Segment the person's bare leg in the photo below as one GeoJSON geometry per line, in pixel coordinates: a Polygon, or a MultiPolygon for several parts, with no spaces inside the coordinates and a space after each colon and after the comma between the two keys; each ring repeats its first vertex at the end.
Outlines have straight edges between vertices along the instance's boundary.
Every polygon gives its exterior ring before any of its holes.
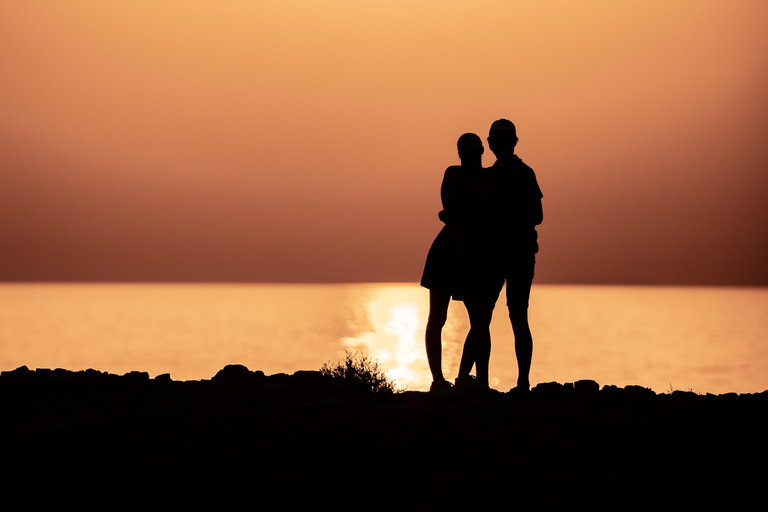
{"type": "Polygon", "coordinates": [[[447,316],[447,312],[450,300],[450,295],[430,290],[430,307],[425,336],[426,348],[428,362],[434,383],[435,382],[445,381],[442,370],[442,341],[441,337],[442,329],[445,324],[447,316]]]}
{"type": "Polygon", "coordinates": [[[471,328],[465,340],[462,352],[462,356],[460,362],[457,380],[466,379],[470,377],[470,373],[475,364],[476,358],[475,352],[476,350],[471,328]]]}
{"type": "Polygon", "coordinates": [[[517,308],[510,311],[510,318],[515,339],[515,348],[518,365],[518,374],[517,387],[523,390],[528,390],[530,387],[530,371],[532,359],[533,344],[532,337],[528,321],[527,308],[517,308]]]}
{"type": "Polygon", "coordinates": [[[489,363],[491,347],[490,329],[493,307],[488,305],[486,301],[465,301],[470,320],[470,328],[464,348],[460,365],[458,379],[467,378],[474,364],[476,371],[476,381],[485,386],[489,386],[489,363]]]}

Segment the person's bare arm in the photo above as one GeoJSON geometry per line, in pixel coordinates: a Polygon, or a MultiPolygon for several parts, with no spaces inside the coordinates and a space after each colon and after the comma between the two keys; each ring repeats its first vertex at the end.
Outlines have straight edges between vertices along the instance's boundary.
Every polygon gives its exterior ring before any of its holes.
{"type": "Polygon", "coordinates": [[[457,262],[460,267],[466,265],[467,259],[467,254],[463,238],[458,223],[458,219],[460,215],[458,211],[458,203],[459,171],[459,167],[453,166],[446,169],[441,187],[441,198],[443,209],[439,215],[440,219],[446,224],[447,229],[456,251],[457,258],[457,262]]]}
{"type": "Polygon", "coordinates": [[[441,213],[441,221],[444,218],[449,221],[456,218],[456,210],[458,202],[458,168],[453,166],[446,169],[441,186],[441,199],[443,210],[441,213]]]}
{"type": "Polygon", "coordinates": [[[530,216],[527,221],[534,225],[540,225],[543,221],[543,214],[542,201],[540,197],[536,199],[532,199],[527,212],[529,212],[530,216]]]}

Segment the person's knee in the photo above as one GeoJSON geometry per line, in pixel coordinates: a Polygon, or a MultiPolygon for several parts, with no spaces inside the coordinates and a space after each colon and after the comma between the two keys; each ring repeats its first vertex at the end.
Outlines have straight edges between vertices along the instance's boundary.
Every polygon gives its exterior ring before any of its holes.
{"type": "Polygon", "coordinates": [[[473,302],[466,305],[471,326],[474,325],[490,326],[492,318],[494,306],[494,302],[488,301],[483,301],[479,302],[473,302]]]}
{"type": "Polygon", "coordinates": [[[511,322],[513,326],[527,324],[528,320],[528,308],[521,306],[509,306],[509,317],[511,322]]]}

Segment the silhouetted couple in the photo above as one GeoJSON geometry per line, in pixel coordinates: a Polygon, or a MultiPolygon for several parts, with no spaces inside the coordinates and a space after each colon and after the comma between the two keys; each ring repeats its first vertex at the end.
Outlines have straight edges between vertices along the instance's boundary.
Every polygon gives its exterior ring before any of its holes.
{"type": "Polygon", "coordinates": [[[507,304],[514,335],[518,369],[517,391],[528,391],[533,343],[528,321],[528,304],[538,248],[536,226],[542,222],[542,194],[533,171],[514,154],[518,140],[514,124],[505,118],[494,122],[489,130],[488,144],[497,161],[489,168],[482,168],[483,143],[476,134],[466,133],[458,139],[458,153],[462,165],[449,167],[445,172],[441,188],[442,210],[438,215],[445,225],[434,241],[428,253],[421,284],[430,290],[430,309],[426,332],[426,351],[433,380],[431,391],[439,392],[453,387],[443,376],[441,335],[451,298],[464,302],[470,319],[470,329],[465,342],[456,383],[458,390],[489,390],[489,364],[491,348],[490,324],[494,307],[505,282],[507,304]],[[469,375],[475,366],[475,379],[469,375]]]}

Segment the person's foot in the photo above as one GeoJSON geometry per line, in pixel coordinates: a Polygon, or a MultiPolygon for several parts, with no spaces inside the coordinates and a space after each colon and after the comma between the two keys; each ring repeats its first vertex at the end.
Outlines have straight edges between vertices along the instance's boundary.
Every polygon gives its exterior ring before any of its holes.
{"type": "Polygon", "coordinates": [[[491,394],[495,392],[491,387],[480,382],[472,375],[461,377],[457,377],[455,381],[455,389],[460,392],[466,394],[491,394]]]}
{"type": "Polygon", "coordinates": [[[433,381],[430,387],[430,393],[443,396],[456,396],[456,391],[451,383],[443,379],[444,380],[433,381]]]}

